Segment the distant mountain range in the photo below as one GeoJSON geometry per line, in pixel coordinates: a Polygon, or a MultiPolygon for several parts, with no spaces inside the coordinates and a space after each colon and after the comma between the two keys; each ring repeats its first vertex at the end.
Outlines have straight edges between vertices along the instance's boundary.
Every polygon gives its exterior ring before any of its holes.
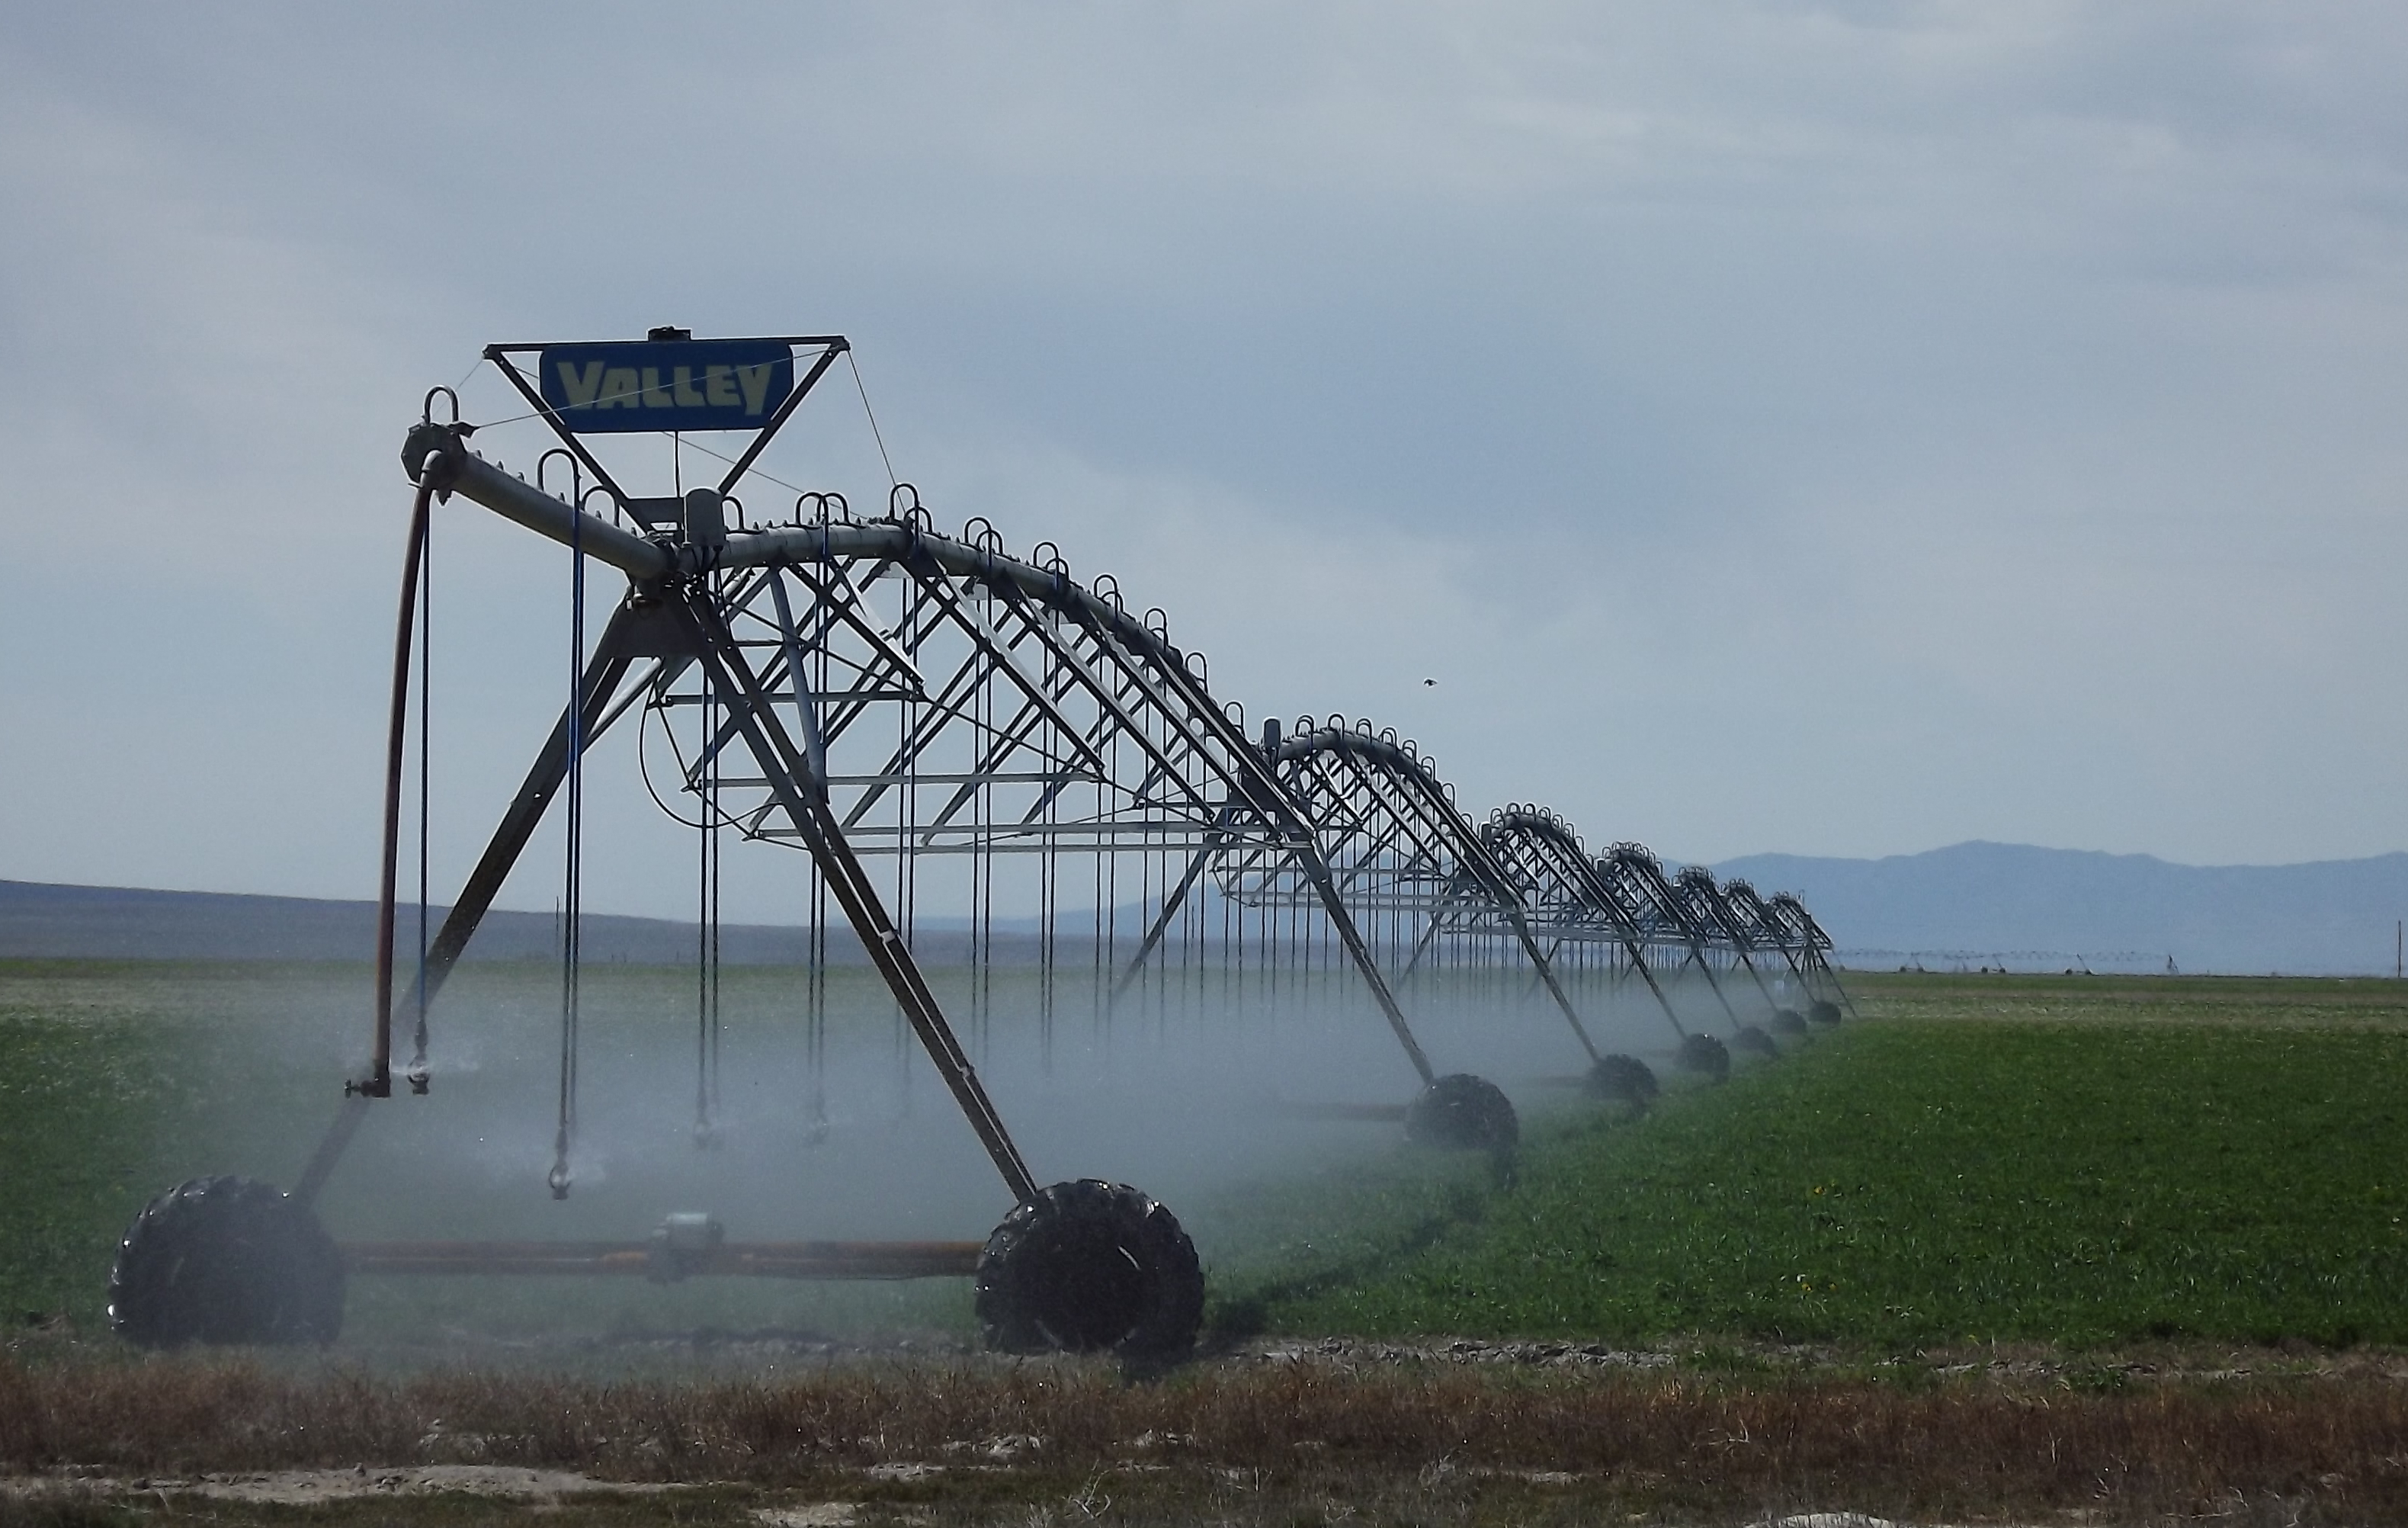
{"type": "MultiPolygon", "coordinates": [[[[2164,970],[2169,960],[2185,973],[2390,973],[2396,924],[2408,914],[2408,854],[2273,867],[2189,867],[2151,858],[1971,842],[1920,854],[1866,860],[1761,855],[1713,866],[1718,877],[1744,877],[1764,892],[1797,892],[1839,946],[1841,963],[1859,967],[2006,965],[2014,969],[2164,970]]],[[[372,949],[375,905],[354,901],[0,881],[0,957],[300,959],[365,959],[372,949]]],[[[694,959],[695,927],[673,920],[588,915],[583,946],[592,960],[674,964],[694,959]]],[[[541,959],[555,956],[559,930],[552,915],[498,911],[487,916],[470,951],[474,959],[541,959]]],[[[720,935],[723,959],[740,964],[799,962],[807,948],[804,930],[787,926],[724,925],[720,935]]],[[[924,920],[916,941],[926,959],[958,962],[968,954],[960,920],[924,920]]],[[[1022,920],[997,920],[996,957],[1017,962],[1036,956],[1033,930],[1022,920]]],[[[852,965],[863,958],[849,931],[838,930],[827,942],[832,960],[852,965]]],[[[404,913],[403,944],[415,940],[415,907],[404,913]]]]}
{"type": "MultiPolygon", "coordinates": [[[[0,881],[0,958],[39,958],[307,960],[366,960],[373,954],[377,910],[375,902],[0,881]]],[[[695,959],[696,933],[691,922],[588,914],[582,924],[584,952],[589,959],[652,964],[679,963],[695,959]]],[[[495,910],[485,916],[467,953],[474,959],[550,959],[557,957],[560,928],[553,915],[495,910]]],[[[792,927],[722,925],[722,959],[737,964],[800,963],[808,953],[807,931],[792,927]]],[[[863,960],[857,943],[845,931],[829,939],[831,959],[845,964],[863,960]]],[[[402,912],[399,945],[416,949],[415,902],[402,912]]],[[[437,927],[446,909],[436,908],[430,921],[437,927]]]]}
{"type": "Polygon", "coordinates": [[[2182,972],[2392,974],[2397,921],[2408,915],[2408,854],[2280,866],[2193,867],[2151,858],[1974,842],[1914,855],[1867,860],[1761,855],[1713,866],[1717,877],[1743,877],[1763,892],[1796,891],[1840,948],[1842,963],[1865,967],[2005,964],[2014,969],[2163,970],[2170,959],[2182,972]]]}

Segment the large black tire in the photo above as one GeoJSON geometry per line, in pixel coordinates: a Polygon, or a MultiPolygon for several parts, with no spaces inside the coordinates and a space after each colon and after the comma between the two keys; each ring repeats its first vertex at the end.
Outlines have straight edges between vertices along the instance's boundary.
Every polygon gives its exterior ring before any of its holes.
{"type": "Polygon", "coordinates": [[[1775,1034],[1799,1038],[1807,1037],[1810,1033],[1806,1018],[1795,1009],[1784,1007],[1775,1010],[1770,1021],[1770,1028],[1775,1034]]]}
{"type": "Polygon", "coordinates": [[[991,1348],[1011,1352],[1112,1352],[1125,1358],[1154,1362],[1177,1361],[1192,1348],[1201,1320],[1205,1282],[1192,1242],[1167,1207],[1134,1188],[1091,1179],[1054,1184],[1015,1207],[989,1237],[977,1266],[975,1306],[985,1340],[991,1348]]]}
{"type": "Polygon", "coordinates": [[[1677,1064],[1681,1070],[1704,1075],[1713,1082],[1720,1083],[1727,1079],[1731,1067],[1728,1050],[1721,1041],[1710,1034],[1699,1032],[1684,1036],[1678,1052],[1677,1064]]]}
{"type": "Polygon", "coordinates": [[[1587,1091],[1601,1102],[1624,1103],[1634,1113],[1646,1111],[1661,1090],[1653,1071],[1641,1060],[1625,1054],[1612,1054],[1600,1058],[1588,1074],[1587,1091]]]}
{"type": "Polygon", "coordinates": [[[1405,1124],[1407,1138],[1416,1144],[1448,1148],[1511,1152],[1518,1144],[1518,1118],[1509,1100],[1496,1085],[1472,1074],[1459,1074],[1438,1077],[1409,1105],[1405,1124]]]}
{"type": "Polygon", "coordinates": [[[1842,1022],[1842,1015],[1839,1005],[1828,1000],[1817,1000],[1810,1004],[1807,1015],[1813,1022],[1828,1026],[1836,1026],[1842,1022]]]}
{"type": "Polygon", "coordinates": [[[325,1344],[339,1334],[344,1306],[344,1269],[339,1252],[310,1209],[265,1182],[231,1175],[191,1179],[153,1200],[140,1212],[122,1240],[109,1279],[108,1316],[113,1331],[141,1347],[159,1348],[191,1344],[325,1344]]]}
{"type": "Polygon", "coordinates": [[[1733,1045],[1739,1050],[1762,1058],[1777,1058],[1781,1052],[1772,1039],[1762,1028],[1749,1025],[1741,1027],[1734,1032],[1733,1045]]]}

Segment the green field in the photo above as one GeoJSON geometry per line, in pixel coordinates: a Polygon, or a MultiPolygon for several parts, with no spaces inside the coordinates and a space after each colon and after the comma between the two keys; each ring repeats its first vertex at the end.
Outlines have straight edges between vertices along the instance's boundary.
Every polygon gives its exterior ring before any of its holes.
{"type": "MultiPolygon", "coordinates": [[[[1857,982],[1866,1016],[1713,1088],[1679,1087],[1644,1120],[1612,1118],[1567,1100],[1531,1118],[1515,1171],[1406,1152],[1246,1186],[1180,1209],[1215,1253],[1211,1333],[1525,1336],[1631,1343],[1721,1337],[1891,1348],[2013,1338],[2086,1347],[2175,1338],[2330,1345],[2408,1343],[2408,995],[2393,982],[1883,975],[1857,982]]],[[[226,1060],[351,1000],[350,971],[14,963],[0,974],[0,1312],[94,1332],[112,1239],[148,1195],[189,1172],[301,1153],[276,1141],[323,1119],[332,1058],[294,1046],[281,1070],[226,1060]]],[[[572,1295],[522,1284],[492,1292],[525,1320],[563,1328],[769,1321],[767,1295],[626,1285],[572,1295]]],[[[816,1294],[815,1319],[966,1328],[959,1290],[816,1294]]],[[[416,1324],[461,1294],[389,1282],[354,1291],[355,1333],[416,1324]]]]}
{"type": "Polygon", "coordinates": [[[2408,1339],[2408,1034],[2396,1031],[2057,1021],[1942,1023],[1890,1018],[1850,1028],[1716,1089],[1687,1093],[1645,1121],[1565,1120],[1537,1130],[1510,1189],[1455,1193],[1448,1224],[1410,1226],[1413,1250],[1384,1258],[1364,1234],[1339,1260],[1302,1255],[1229,1296],[1274,1330],[1391,1334],[1439,1333],[1643,1341],[1679,1333],[1897,1346],[2034,1338],[2078,1346],[2176,1338],[2340,1345],[2408,1339]]]}
{"type": "Polygon", "coordinates": [[[69,1313],[88,1319],[97,1314],[95,1274],[104,1274],[113,1239],[151,1189],[144,1103],[162,1090],[158,1072],[138,1024],[70,1019],[54,1009],[34,1012],[0,1007],[0,1314],[15,1325],[69,1313]]]}

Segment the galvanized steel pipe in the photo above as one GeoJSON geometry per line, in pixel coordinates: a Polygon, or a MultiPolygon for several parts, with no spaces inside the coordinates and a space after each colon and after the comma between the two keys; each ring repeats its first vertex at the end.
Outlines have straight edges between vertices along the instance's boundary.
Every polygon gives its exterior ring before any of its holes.
{"type": "Polygon", "coordinates": [[[413,482],[427,481],[440,493],[458,493],[510,520],[566,545],[574,537],[586,555],[616,568],[640,583],[666,577],[678,565],[669,551],[521,481],[477,455],[448,426],[422,425],[411,431],[403,450],[403,462],[413,482]]]}

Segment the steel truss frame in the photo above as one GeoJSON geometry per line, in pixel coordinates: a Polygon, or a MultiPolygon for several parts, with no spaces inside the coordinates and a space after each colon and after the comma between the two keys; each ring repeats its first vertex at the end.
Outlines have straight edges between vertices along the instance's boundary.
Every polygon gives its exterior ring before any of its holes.
{"type": "MultiPolygon", "coordinates": [[[[1049,545],[1020,560],[983,520],[944,536],[906,489],[880,519],[853,520],[832,496],[805,496],[789,523],[726,528],[725,495],[847,345],[824,335],[815,364],[719,486],[665,501],[630,497],[547,408],[501,344],[487,351],[638,532],[509,475],[467,448],[467,426],[422,424],[404,446],[404,465],[424,490],[465,497],[626,574],[629,585],[563,712],[452,909],[423,965],[423,1001],[440,988],[567,775],[575,738],[589,748],[638,707],[646,767],[665,743],[678,791],[712,823],[806,852],[1017,1201],[1037,1188],[912,954],[913,866],[961,856],[991,904],[996,879],[1034,886],[1047,916],[1041,959],[1051,978],[1067,855],[1090,867],[1097,982],[1108,1010],[1197,919],[1202,887],[1227,908],[1297,910],[1318,919],[1426,1086],[1437,1077],[1374,947],[1394,946],[1408,978],[1444,934],[1492,939],[1520,959],[1593,1060],[1599,1052],[1554,965],[1568,944],[1606,944],[1643,980],[1678,1033],[1660,958],[1694,964],[1736,1023],[1715,960],[1757,973],[1751,955],[1771,949],[1813,990],[1834,989],[1826,938],[1795,899],[1721,889],[1700,870],[1671,877],[1644,847],[1623,843],[1592,858],[1568,824],[1539,808],[1513,806],[1475,827],[1413,744],[1340,717],[1249,737],[1241,710],[1211,696],[1202,657],[1173,645],[1160,610],[1131,615],[1109,576],[1081,584],[1049,545]],[[1129,858],[1183,869],[1137,881],[1138,926],[1125,930],[1117,866],[1129,858]]],[[[312,1196],[359,1121],[355,1107],[338,1121],[296,1191],[312,1196]]],[[[382,1004],[382,1055],[394,1016],[423,997],[382,1004]]]]}

